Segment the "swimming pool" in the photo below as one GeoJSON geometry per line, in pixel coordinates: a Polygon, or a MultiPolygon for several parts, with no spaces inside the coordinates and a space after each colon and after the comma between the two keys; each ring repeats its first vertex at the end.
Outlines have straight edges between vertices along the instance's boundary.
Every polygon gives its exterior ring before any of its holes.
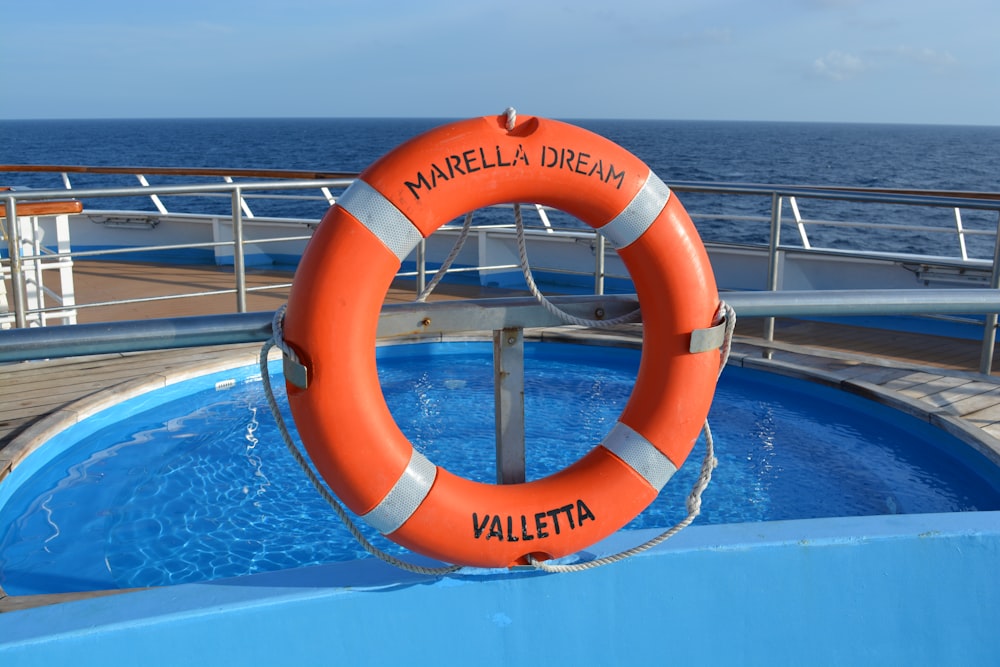
{"type": "MultiPolygon", "coordinates": [[[[279,439],[264,401],[259,375],[252,368],[209,375],[129,400],[60,434],[16,469],[0,487],[0,583],[10,595],[175,584],[365,557],[361,550],[306,481],[279,439]]],[[[925,423],[869,401],[808,382],[730,366],[723,375],[711,415],[719,463],[697,523],[712,524],[842,516],[1000,509],[1000,480],[997,469],[966,445],[925,423]]],[[[380,347],[380,378],[392,412],[407,436],[435,463],[476,480],[495,479],[491,345],[484,343],[438,343],[380,347]]],[[[577,459],[611,428],[628,397],[638,364],[637,350],[544,343],[526,345],[526,436],[529,479],[541,477],[577,459]]],[[[651,506],[628,527],[667,527],[684,516],[684,499],[696,474],[704,443],[699,443],[690,459],[651,506]]],[[[380,547],[398,554],[403,550],[367,531],[380,547]]]]}

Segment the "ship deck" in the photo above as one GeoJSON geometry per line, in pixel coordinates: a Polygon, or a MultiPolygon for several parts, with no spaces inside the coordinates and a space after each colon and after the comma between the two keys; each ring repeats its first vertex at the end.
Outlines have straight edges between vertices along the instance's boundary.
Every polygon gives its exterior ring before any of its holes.
{"type": "MultiPolygon", "coordinates": [[[[935,337],[797,320],[777,320],[775,342],[762,339],[763,323],[758,317],[739,320],[729,363],[816,381],[890,405],[956,435],[1000,466],[1000,380],[977,373],[979,348],[977,341],[935,337]]],[[[225,363],[255,364],[260,347],[257,343],[236,345],[114,354],[0,364],[0,452],[0,479],[9,472],[12,460],[34,442],[44,440],[49,424],[72,419],[76,407],[91,404],[101,392],[124,391],[127,385],[189,369],[225,363]]],[[[77,299],[83,303],[126,298],[132,295],[169,294],[193,289],[222,290],[231,287],[232,272],[206,267],[89,264],[81,262],[76,271],[77,299]]],[[[81,310],[80,322],[200,315],[235,311],[235,298],[232,294],[81,310]]],[[[559,328],[530,331],[530,336],[556,339],[609,336],[634,340],[641,337],[641,325],[628,325],[609,332],[559,328]]],[[[11,597],[0,591],[0,613],[105,593],[11,597]]],[[[272,311],[284,302],[288,290],[250,294],[247,305],[249,311],[272,311]]],[[[497,295],[474,286],[444,286],[433,299],[456,299],[497,295]]],[[[412,301],[413,287],[397,284],[387,294],[386,303],[412,301]]],[[[250,285],[291,278],[288,274],[261,272],[247,274],[250,285]]]]}
{"type": "MultiPolygon", "coordinates": [[[[981,440],[979,447],[1000,465],[1000,380],[978,374],[979,341],[894,332],[860,327],[789,319],[777,321],[774,342],[762,339],[763,323],[758,317],[739,320],[730,363],[811,379],[888,403],[968,439],[981,440]]],[[[253,364],[259,345],[243,345],[102,355],[6,364],[0,364],[0,385],[9,389],[0,394],[0,478],[6,473],[3,448],[42,419],[94,394],[143,378],[210,363],[225,357],[240,357],[253,364]]],[[[233,271],[214,267],[185,267],[103,262],[78,262],[74,268],[77,303],[94,303],[137,296],[165,295],[196,290],[224,290],[233,288],[233,271]]],[[[80,323],[235,312],[235,295],[218,294],[211,296],[80,309],[80,323]]],[[[273,311],[287,299],[287,289],[248,293],[248,311],[273,311]]],[[[443,285],[432,299],[458,299],[497,295],[474,286],[443,285]]],[[[248,287],[290,280],[291,274],[272,271],[247,271],[248,287]]],[[[398,284],[388,292],[386,303],[411,301],[415,295],[411,285],[398,284]]],[[[640,327],[622,327],[615,335],[640,336],[640,327]]],[[[554,330],[549,335],[582,335],[558,333],[554,330]]]]}

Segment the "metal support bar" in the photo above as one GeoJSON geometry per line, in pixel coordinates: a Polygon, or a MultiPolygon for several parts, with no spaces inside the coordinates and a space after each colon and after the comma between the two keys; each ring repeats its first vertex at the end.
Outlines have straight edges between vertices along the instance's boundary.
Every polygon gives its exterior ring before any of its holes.
{"type": "MultiPolygon", "coordinates": [[[[773,193],[771,199],[771,214],[768,255],[768,268],[767,289],[772,292],[778,291],[780,275],[778,250],[780,242],[781,209],[784,201],[777,193],[773,193]]],[[[765,319],[763,337],[765,341],[773,341],[774,337],[775,322],[773,316],[765,319]]],[[[765,351],[764,356],[770,359],[771,351],[765,351]]]]}
{"type": "MultiPolygon", "coordinates": [[[[164,215],[168,214],[168,211],[157,194],[154,193],[149,195],[151,200],[159,212],[164,215]]],[[[148,181],[143,174],[136,174],[136,176],[141,185],[146,188],[150,187],[148,181]]]]}
{"type": "Polygon", "coordinates": [[[7,239],[10,262],[12,294],[12,298],[14,310],[15,326],[20,329],[26,328],[27,324],[26,311],[26,288],[21,257],[20,234],[16,208],[17,198],[9,195],[6,200],[7,239]]]}
{"type": "Polygon", "coordinates": [[[598,295],[603,295],[605,286],[605,253],[606,241],[604,236],[595,230],[595,280],[594,293],[598,295]]]}
{"type": "Polygon", "coordinates": [[[416,284],[416,294],[422,294],[426,286],[426,238],[421,238],[416,249],[416,271],[417,275],[416,284]]]}
{"type": "Polygon", "coordinates": [[[497,480],[500,485],[525,482],[524,360],[524,337],[522,328],[505,328],[493,331],[496,444],[497,480]]]}
{"type": "MultiPolygon", "coordinates": [[[[0,362],[125,352],[266,341],[271,335],[272,312],[251,313],[129,321],[0,331],[0,362]]],[[[840,316],[936,314],[984,314],[1000,312],[1000,289],[951,289],[947,290],[847,290],[764,292],[733,292],[722,295],[740,317],[795,316],[840,316]]],[[[562,322],[530,297],[392,304],[383,306],[377,332],[378,337],[385,339],[434,334],[494,330],[506,328],[559,326],[562,322]]],[[[634,311],[638,304],[635,296],[608,296],[598,298],[592,297],[555,297],[550,300],[562,309],[578,315],[602,308],[608,318],[634,311]]]]}
{"type": "Polygon", "coordinates": [[[234,270],[236,282],[236,294],[237,300],[236,307],[238,313],[245,313],[247,309],[244,245],[242,211],[242,195],[240,187],[236,187],[231,193],[232,209],[233,245],[234,270]]]}
{"type": "MultiPolygon", "coordinates": [[[[986,314],[984,326],[979,369],[980,373],[987,375],[991,374],[995,345],[995,339],[998,320],[998,315],[996,311],[986,314]]],[[[998,233],[995,240],[994,253],[991,276],[990,289],[995,293],[1000,287],[1000,234],[998,233]]],[[[1000,213],[998,215],[997,228],[1000,232],[1000,213]]]]}

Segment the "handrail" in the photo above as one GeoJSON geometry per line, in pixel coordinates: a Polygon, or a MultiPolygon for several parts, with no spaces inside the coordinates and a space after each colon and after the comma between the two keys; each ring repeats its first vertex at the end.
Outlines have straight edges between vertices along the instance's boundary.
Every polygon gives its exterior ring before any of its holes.
{"type": "Polygon", "coordinates": [[[101,174],[124,174],[128,175],[143,174],[218,177],[235,176],[249,178],[299,179],[305,180],[354,179],[358,174],[354,172],[326,172],[302,170],[287,170],[240,168],[226,169],[210,168],[162,167],[92,166],[68,165],[0,165],[0,172],[80,173],[101,174]]]}
{"type": "MultiPolygon", "coordinates": [[[[273,311],[155,319],[0,331],[0,363],[39,359],[260,342],[270,339],[273,311]]],[[[806,316],[836,316],[847,317],[885,314],[986,313],[1000,311],[1000,290],[957,289],[920,291],[884,290],[850,290],[725,293],[725,299],[739,317],[806,316]]],[[[514,328],[559,327],[566,323],[531,297],[505,297],[501,298],[387,304],[382,308],[376,335],[381,340],[514,328]]],[[[633,311],[639,304],[634,295],[550,297],[551,302],[576,316],[591,317],[599,310],[608,320],[633,311]]]]}
{"type": "MultiPolygon", "coordinates": [[[[216,177],[233,176],[260,178],[320,180],[330,179],[355,178],[358,172],[337,172],[243,168],[210,168],[113,166],[5,164],[0,164],[0,172],[14,172],[118,174],[133,175],[137,173],[163,175],[188,176],[212,176],[216,177]]],[[[871,193],[884,195],[937,196],[960,200],[977,199],[1000,201],[1000,193],[978,191],[890,188],[851,186],[772,184],[725,182],[672,181],[669,186],[680,192],[697,192],[702,193],[735,192],[764,194],[777,191],[783,194],[793,194],[799,192],[837,191],[847,193],[871,193]]]]}
{"type": "Polygon", "coordinates": [[[891,196],[920,197],[930,196],[956,200],[978,199],[1000,201],[1000,192],[949,190],[892,188],[826,185],[760,184],[756,183],[671,181],[670,185],[672,189],[683,192],[712,193],[727,192],[747,194],[766,194],[777,192],[783,195],[793,195],[802,193],[825,192],[835,192],[849,194],[869,194],[891,196]]]}
{"type": "MultiPolygon", "coordinates": [[[[709,216],[723,220],[741,219],[770,220],[767,289],[774,291],[781,290],[784,254],[790,251],[829,252],[829,248],[818,248],[809,242],[804,225],[863,226],[875,229],[958,233],[959,257],[928,257],[928,261],[944,260],[958,262],[963,270],[990,266],[990,259],[969,258],[965,245],[966,236],[994,235],[994,249],[1000,248],[996,229],[1000,224],[1000,193],[830,186],[773,185],[729,183],[699,183],[682,181],[669,184],[674,191],[685,193],[767,196],[770,200],[770,216],[743,216],[724,214],[709,216]],[[799,215],[797,199],[808,199],[945,208],[955,210],[955,222],[952,229],[890,223],[862,223],[808,219],[799,215]],[[989,229],[967,229],[958,211],[964,209],[998,212],[998,222],[989,229]],[[798,225],[802,246],[788,245],[781,242],[780,230],[783,224],[798,225]],[[782,221],[781,210],[786,199],[793,204],[794,223],[782,221]]],[[[0,172],[58,172],[65,173],[186,175],[223,177],[226,182],[120,187],[20,190],[7,190],[0,196],[12,212],[29,209],[37,203],[56,199],[65,200],[68,194],[76,199],[168,195],[218,195],[231,197],[231,217],[234,240],[223,240],[209,245],[232,245],[235,272],[237,311],[246,311],[246,288],[240,240],[250,215],[245,207],[244,194],[278,190],[321,189],[329,202],[333,200],[328,190],[347,187],[356,175],[343,172],[319,172],[284,170],[179,168],[171,167],[115,167],[48,165],[0,165],[0,172]],[[281,179],[277,181],[233,181],[233,177],[281,179]]],[[[24,281],[12,274],[20,272],[21,262],[39,260],[41,256],[23,254],[14,248],[15,229],[8,237],[13,284],[14,315],[18,326],[24,326],[24,281]]],[[[605,273],[603,244],[593,243],[595,259],[591,270],[595,292],[602,292],[605,273]]],[[[988,317],[983,334],[983,359],[991,358],[995,326],[988,317]]],[[[454,271],[509,269],[511,264],[494,262],[495,266],[457,267],[454,271]]],[[[898,262],[915,261],[914,256],[875,253],[898,262]]],[[[67,259],[111,251],[60,252],[67,259]]],[[[990,286],[1000,285],[997,262],[993,260],[990,286]]],[[[405,275],[424,275],[422,257],[416,270],[405,275]]],[[[205,243],[191,243],[183,247],[205,247],[205,243]]],[[[255,239],[253,243],[269,243],[274,239],[255,239]]],[[[589,230],[574,230],[574,234],[590,234],[589,230]]],[[[550,271],[557,273],[566,270],[554,267],[550,271]]],[[[552,227],[546,226],[546,234],[552,234],[552,227]]],[[[31,311],[41,313],[54,309],[42,309],[31,311]]]]}
{"type": "MultiPolygon", "coordinates": [[[[228,183],[215,183],[175,185],[159,185],[124,187],[95,188],[75,189],[71,190],[75,198],[112,198],[138,196],[147,196],[151,194],[166,195],[180,195],[204,193],[230,193],[236,189],[259,191],[276,189],[276,184],[272,182],[260,182],[228,183]]],[[[345,188],[353,182],[353,178],[328,178],[319,180],[298,179],[281,183],[280,189],[315,189],[323,187],[345,188]]],[[[33,189],[31,190],[10,190],[3,193],[4,197],[12,197],[21,201],[33,201],[66,198],[67,189],[33,189]]]]}

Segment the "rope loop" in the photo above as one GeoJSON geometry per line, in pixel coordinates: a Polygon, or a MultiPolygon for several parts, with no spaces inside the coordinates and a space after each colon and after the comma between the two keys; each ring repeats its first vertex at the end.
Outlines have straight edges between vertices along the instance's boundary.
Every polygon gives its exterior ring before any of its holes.
{"type": "Polygon", "coordinates": [[[623,324],[639,321],[641,313],[640,308],[618,317],[606,320],[597,320],[577,317],[561,309],[546,298],[537,286],[534,280],[527,254],[523,220],[520,203],[514,203],[514,209],[515,223],[519,255],[519,261],[523,276],[531,293],[539,303],[549,312],[568,324],[594,328],[609,328],[623,324]]]}
{"type": "MultiPolygon", "coordinates": [[[[434,568],[416,565],[400,559],[378,548],[367,539],[345,509],[314,473],[290,434],[274,395],[268,370],[268,355],[271,347],[277,347],[294,359],[294,351],[284,343],[282,327],[285,305],[276,310],[272,323],[273,336],[262,347],[259,359],[261,375],[267,401],[286,447],[311,483],[366,552],[402,570],[433,576],[443,576],[458,571],[462,567],[454,565],[434,568]]],[[[699,475],[686,500],[687,516],[669,529],[647,542],[615,554],[582,563],[562,564],[541,561],[529,556],[529,563],[537,569],[550,573],[582,571],[620,561],[647,550],[669,539],[691,524],[700,513],[703,494],[711,481],[712,473],[719,463],[714,452],[714,439],[707,419],[702,430],[707,444],[699,475]]],[[[733,331],[736,323],[736,315],[732,307],[724,301],[719,306],[714,324],[726,321],[725,339],[722,345],[719,374],[723,371],[730,355],[733,331]]]]}
{"type": "Polygon", "coordinates": [[[341,503],[337,500],[313,471],[300,449],[296,446],[277,403],[270,380],[270,374],[268,370],[268,358],[271,347],[277,347],[285,353],[295,354],[283,341],[283,320],[285,305],[276,311],[272,323],[273,336],[263,344],[259,357],[260,370],[266,398],[273,417],[276,422],[284,444],[311,484],[328,504],[352,535],[365,551],[391,565],[409,572],[433,576],[442,576],[457,571],[461,566],[425,567],[404,561],[378,548],[369,541],[349,515],[341,503]]]}
{"type": "MultiPolygon", "coordinates": [[[[425,567],[404,561],[374,546],[362,533],[346,509],[311,468],[304,454],[294,442],[275,398],[268,370],[268,355],[272,347],[278,347],[286,357],[295,362],[299,361],[296,352],[284,342],[283,327],[286,304],[276,311],[272,320],[272,337],[262,345],[259,360],[262,380],[267,401],[286,447],[313,486],[330,506],[365,551],[389,564],[409,572],[433,576],[442,576],[458,571],[462,566],[425,567]]],[[[705,439],[706,449],[699,473],[686,500],[687,515],[672,527],[649,541],[619,553],[586,562],[566,564],[539,561],[529,556],[530,565],[545,572],[564,572],[585,570],[625,559],[655,546],[672,537],[692,523],[701,511],[703,493],[711,481],[712,473],[718,463],[714,451],[714,439],[707,419],[702,430],[705,439]]],[[[591,328],[606,328],[640,320],[640,310],[610,320],[595,320],[576,317],[562,310],[550,302],[537,287],[528,261],[521,205],[515,202],[514,212],[520,267],[529,289],[537,301],[550,312],[566,323],[591,328]]],[[[460,235],[450,253],[430,282],[417,297],[418,302],[424,302],[448,271],[464,244],[471,228],[472,212],[466,214],[460,235]]],[[[736,320],[735,310],[722,300],[714,317],[713,327],[725,322],[725,330],[721,349],[719,376],[724,369],[729,357],[736,320]]],[[[510,107],[505,110],[507,131],[513,130],[516,123],[516,109],[510,107]]]]}

